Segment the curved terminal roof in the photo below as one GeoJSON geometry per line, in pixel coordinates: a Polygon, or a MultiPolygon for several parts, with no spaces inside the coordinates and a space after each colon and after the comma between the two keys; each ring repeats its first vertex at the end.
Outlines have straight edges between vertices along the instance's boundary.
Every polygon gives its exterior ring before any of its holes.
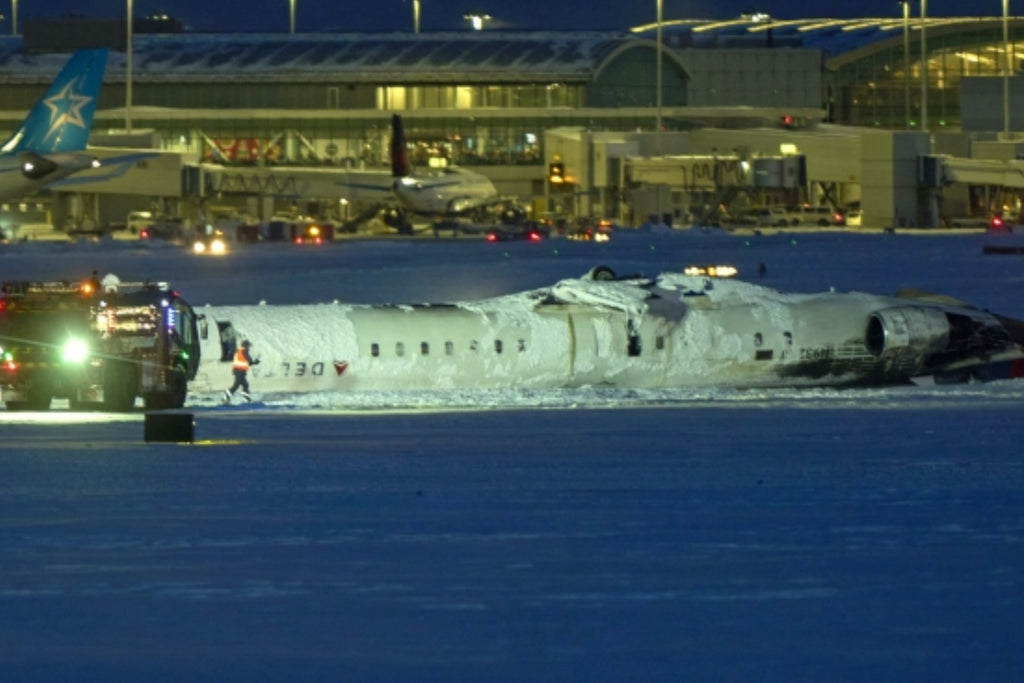
{"type": "MultiPolygon", "coordinates": [[[[341,82],[419,81],[502,82],[548,80],[587,81],[605,58],[623,45],[638,41],[626,32],[455,32],[415,34],[137,34],[133,43],[133,75],[139,81],[181,80],[196,81],[217,80],[229,75],[232,80],[291,81],[295,79],[341,82]]],[[[57,71],[67,55],[24,55],[17,39],[0,39],[0,80],[47,80],[57,71]]],[[[116,82],[124,70],[125,54],[111,51],[106,78],[116,82]]]]}
{"type": "MultiPolygon", "coordinates": [[[[437,33],[337,34],[135,34],[132,77],[140,82],[213,82],[227,77],[233,81],[292,82],[296,80],[342,82],[419,82],[504,83],[545,81],[586,82],[592,79],[609,57],[633,46],[651,47],[657,30],[653,23],[626,31],[560,32],[509,32],[487,31],[437,33]]],[[[671,48],[718,48],[797,47],[821,50],[829,67],[835,67],[902,39],[904,24],[902,17],[843,19],[818,18],[783,20],[754,15],[726,21],[698,20],[669,20],[662,23],[664,42],[671,48]]],[[[67,59],[65,54],[26,54],[19,37],[4,37],[0,39],[0,82],[48,82],[67,59]]],[[[1000,17],[936,17],[927,19],[928,36],[998,28],[1002,22],[1000,17]]],[[[124,80],[125,53],[111,51],[106,80],[116,82],[124,80]]],[[[916,41],[922,23],[919,17],[911,17],[908,27],[916,41]]],[[[1024,32],[1024,17],[1011,19],[1014,29],[1024,32]]]]}
{"type": "MultiPolygon", "coordinates": [[[[670,45],[698,48],[715,48],[764,47],[770,44],[775,47],[800,47],[821,50],[829,66],[845,62],[890,42],[903,40],[904,20],[902,16],[835,19],[825,18],[776,19],[763,15],[746,15],[736,19],[722,21],[708,20],[670,20],[661,22],[663,34],[670,45]]],[[[928,37],[1002,27],[1002,17],[927,17],[924,24],[928,37]]],[[[917,41],[922,25],[922,18],[911,16],[906,25],[913,41],[917,41]]],[[[631,33],[654,36],[658,24],[646,24],[632,28],[631,33]]],[[[1024,17],[1008,17],[1010,25],[1018,30],[1024,29],[1024,17]]]]}

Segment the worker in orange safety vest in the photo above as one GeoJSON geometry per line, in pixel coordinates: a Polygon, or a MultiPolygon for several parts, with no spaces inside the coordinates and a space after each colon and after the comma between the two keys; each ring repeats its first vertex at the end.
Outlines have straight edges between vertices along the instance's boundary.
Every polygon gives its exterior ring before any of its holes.
{"type": "Polygon", "coordinates": [[[223,403],[229,403],[235,391],[241,388],[241,395],[245,402],[251,402],[250,389],[247,377],[249,368],[259,364],[260,360],[252,358],[250,350],[252,346],[250,340],[243,340],[240,346],[235,353],[232,370],[234,377],[234,382],[230,389],[226,390],[223,399],[223,403]]]}

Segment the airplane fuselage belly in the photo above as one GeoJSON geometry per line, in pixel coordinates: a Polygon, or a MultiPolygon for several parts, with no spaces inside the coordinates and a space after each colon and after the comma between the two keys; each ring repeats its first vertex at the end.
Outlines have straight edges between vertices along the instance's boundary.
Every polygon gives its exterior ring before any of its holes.
{"type": "MultiPolygon", "coordinates": [[[[516,386],[564,386],[567,374],[565,316],[528,319],[513,313],[472,311],[450,306],[398,307],[356,307],[326,305],[291,307],[239,307],[208,309],[207,318],[231,323],[238,340],[249,339],[260,362],[249,374],[255,386],[267,391],[307,391],[429,389],[516,386]]],[[[231,379],[231,365],[214,331],[204,343],[198,388],[207,382],[213,387],[231,379]]]]}
{"type": "Polygon", "coordinates": [[[729,377],[728,383],[739,386],[839,385],[857,383],[881,369],[880,361],[869,353],[864,343],[865,331],[870,309],[868,303],[847,298],[831,300],[824,298],[784,303],[769,301],[748,306],[723,308],[688,317],[686,335],[679,341],[693,350],[680,355],[696,367],[683,367],[678,363],[672,365],[671,371],[685,377],[699,374],[720,385],[722,377],[729,377]]]}
{"type": "Polygon", "coordinates": [[[873,300],[810,299],[793,303],[771,302],[751,306],[701,307],[682,304],[669,314],[633,315],[625,311],[574,304],[526,306],[347,306],[343,305],[208,307],[205,311],[210,328],[202,350],[202,366],[194,386],[198,390],[221,388],[231,382],[231,358],[212,323],[230,323],[238,342],[248,338],[261,362],[249,372],[254,391],[297,391],[400,390],[509,387],[542,388],[601,386],[640,388],[718,386],[780,386],[859,383],[866,377],[885,377],[885,364],[867,352],[863,336],[873,300]]]}

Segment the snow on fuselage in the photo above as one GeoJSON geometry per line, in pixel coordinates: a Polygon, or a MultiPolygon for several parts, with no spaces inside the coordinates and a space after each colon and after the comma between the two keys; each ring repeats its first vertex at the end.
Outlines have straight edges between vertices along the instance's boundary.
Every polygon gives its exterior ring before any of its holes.
{"type": "MultiPolygon", "coordinates": [[[[709,386],[757,387],[902,382],[914,374],[922,358],[921,350],[872,352],[866,341],[870,319],[879,311],[909,308],[904,300],[856,293],[786,294],[747,283],[668,274],[654,280],[600,281],[585,279],[564,280],[553,287],[476,302],[433,305],[352,305],[336,304],[206,307],[201,367],[193,387],[199,391],[217,389],[229,383],[234,346],[247,338],[261,362],[250,371],[253,386],[261,391],[409,390],[458,388],[611,386],[643,388],[709,386]]],[[[924,347],[943,343],[943,329],[930,330],[924,347]]]]}

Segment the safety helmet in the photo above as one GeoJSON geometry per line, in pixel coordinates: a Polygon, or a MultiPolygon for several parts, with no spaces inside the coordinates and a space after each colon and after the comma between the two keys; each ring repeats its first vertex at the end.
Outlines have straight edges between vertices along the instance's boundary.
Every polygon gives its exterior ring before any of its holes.
{"type": "Polygon", "coordinates": [[[241,346],[245,348],[248,348],[252,346],[251,342],[247,339],[242,341],[241,346]]]}

